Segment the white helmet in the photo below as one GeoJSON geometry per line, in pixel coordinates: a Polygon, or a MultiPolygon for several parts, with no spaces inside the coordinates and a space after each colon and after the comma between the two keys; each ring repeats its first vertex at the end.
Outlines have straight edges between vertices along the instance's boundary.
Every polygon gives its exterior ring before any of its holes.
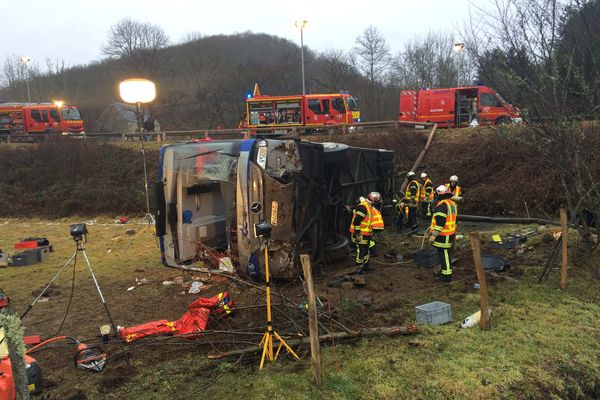
{"type": "Polygon", "coordinates": [[[413,171],[409,171],[406,176],[408,177],[406,178],[411,178],[415,176],[415,173],[413,171]]]}
{"type": "Polygon", "coordinates": [[[426,172],[422,172],[420,176],[421,179],[423,179],[427,178],[427,174],[426,172]]]}
{"type": "Polygon", "coordinates": [[[451,181],[449,182],[458,182],[458,176],[454,175],[452,175],[449,180],[451,181]]]}
{"type": "Polygon", "coordinates": [[[448,189],[445,185],[441,185],[436,188],[436,193],[439,195],[443,194],[447,194],[450,193],[448,189]]]}
{"type": "Polygon", "coordinates": [[[369,192],[368,198],[370,202],[376,202],[381,200],[381,196],[379,192],[371,192],[370,194],[369,192]]]}

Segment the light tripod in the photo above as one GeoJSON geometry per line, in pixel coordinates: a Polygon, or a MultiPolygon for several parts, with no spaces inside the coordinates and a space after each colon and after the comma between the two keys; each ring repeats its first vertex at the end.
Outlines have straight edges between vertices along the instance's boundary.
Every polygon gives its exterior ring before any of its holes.
{"type": "Polygon", "coordinates": [[[271,363],[276,360],[283,346],[292,356],[299,360],[299,357],[278,333],[273,328],[272,322],[271,299],[269,269],[269,255],[268,250],[270,239],[270,234],[272,229],[271,225],[264,222],[255,225],[255,236],[262,236],[265,240],[265,249],[264,253],[265,261],[265,275],[266,297],[267,319],[267,328],[258,346],[263,348],[259,369],[262,369],[266,358],[271,363]],[[273,337],[280,342],[275,355],[273,352],[273,337]]]}
{"type": "Polygon", "coordinates": [[[118,336],[118,330],[110,312],[107,304],[100,287],[92,268],[83,245],[83,236],[73,236],[76,243],[76,250],[73,254],[57,273],[54,276],[41,292],[29,306],[21,316],[20,319],[23,319],[50,287],[53,283],[69,265],[73,261],[72,267],[73,267],[74,272],[77,264],[77,255],[81,253],[86,263],[104,308],[107,316],[116,335],[118,336]]]}
{"type": "MultiPolygon", "coordinates": [[[[154,217],[151,213],[150,210],[147,173],[146,156],[144,143],[145,139],[142,130],[142,125],[141,106],[140,102],[136,102],[137,122],[137,130],[140,135],[141,145],[142,149],[141,150],[143,160],[144,182],[146,205],[146,213],[140,222],[139,222],[134,235],[133,234],[128,244],[123,253],[126,254],[134,239],[137,235],[142,229],[145,223],[146,224],[151,227],[155,226],[156,222],[154,217]]],[[[158,240],[159,239],[155,238],[157,243],[158,246],[158,240]]]]}

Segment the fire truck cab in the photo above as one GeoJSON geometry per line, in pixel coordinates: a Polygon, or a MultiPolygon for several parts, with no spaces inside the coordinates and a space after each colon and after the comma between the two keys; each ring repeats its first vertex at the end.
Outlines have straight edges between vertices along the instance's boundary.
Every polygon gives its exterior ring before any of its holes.
{"type": "Polygon", "coordinates": [[[314,94],[290,96],[277,96],[257,95],[246,98],[246,113],[245,118],[241,125],[248,128],[289,127],[293,126],[317,128],[327,125],[339,125],[360,122],[360,112],[358,106],[358,100],[345,91],[338,94],[314,94]]]}
{"type": "Polygon", "coordinates": [[[404,90],[400,94],[399,120],[401,121],[437,123],[439,127],[454,127],[469,126],[475,119],[479,125],[488,125],[512,123],[519,123],[523,121],[518,109],[504,100],[492,89],[486,86],[471,86],[466,87],[439,89],[429,89],[417,91],[404,90]]]}
{"type": "Polygon", "coordinates": [[[12,137],[28,137],[33,138],[33,135],[46,134],[81,135],[85,135],[84,122],[77,106],[64,105],[60,102],[52,103],[27,103],[11,102],[9,103],[0,103],[0,135],[12,137]]]}

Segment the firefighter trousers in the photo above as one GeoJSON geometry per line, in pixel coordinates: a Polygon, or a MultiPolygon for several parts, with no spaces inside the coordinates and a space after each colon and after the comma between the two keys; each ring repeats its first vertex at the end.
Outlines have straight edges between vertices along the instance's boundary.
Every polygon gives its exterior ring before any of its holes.
{"type": "Polygon", "coordinates": [[[417,211],[418,207],[416,206],[414,207],[408,207],[408,219],[411,229],[416,229],[418,224],[417,219],[417,211]]]}
{"type": "Polygon", "coordinates": [[[442,275],[450,276],[452,275],[451,260],[452,248],[436,247],[437,252],[441,267],[441,271],[440,271],[442,275]]]}
{"type": "Polygon", "coordinates": [[[355,264],[363,269],[368,268],[369,264],[370,255],[369,248],[371,237],[363,236],[363,239],[359,242],[356,243],[357,247],[356,257],[355,260],[355,264]]]}

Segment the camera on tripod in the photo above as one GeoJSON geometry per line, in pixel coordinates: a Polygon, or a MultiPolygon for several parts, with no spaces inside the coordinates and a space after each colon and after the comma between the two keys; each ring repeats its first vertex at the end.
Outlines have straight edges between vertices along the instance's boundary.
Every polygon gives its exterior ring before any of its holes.
{"type": "Polygon", "coordinates": [[[85,237],[86,242],[87,240],[87,232],[88,234],[87,228],[85,223],[81,223],[79,224],[74,224],[70,225],[70,234],[76,242],[82,241],[85,237]]]}
{"type": "Polygon", "coordinates": [[[254,225],[254,232],[256,237],[261,237],[261,236],[267,239],[270,238],[272,229],[273,227],[272,225],[264,221],[254,225]]]}

